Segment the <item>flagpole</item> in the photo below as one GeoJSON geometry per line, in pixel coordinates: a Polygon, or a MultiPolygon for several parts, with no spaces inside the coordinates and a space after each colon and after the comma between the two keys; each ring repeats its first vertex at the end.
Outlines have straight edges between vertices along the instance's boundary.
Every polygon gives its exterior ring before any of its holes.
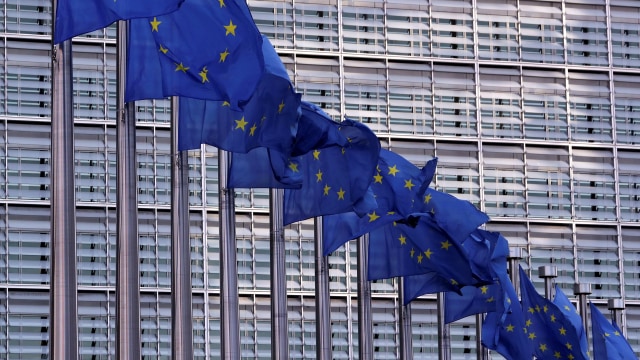
{"type": "Polygon", "coordinates": [[[193,359],[193,338],[192,301],[189,224],[188,175],[188,165],[187,152],[178,150],[178,97],[174,96],[171,100],[171,180],[172,184],[171,201],[171,269],[172,339],[172,360],[186,360],[193,359]]]}
{"type": "Polygon", "coordinates": [[[412,332],[411,313],[410,304],[404,305],[404,277],[398,278],[399,286],[399,294],[398,298],[400,318],[399,328],[400,332],[399,336],[400,338],[400,360],[413,360],[412,332]]]}
{"type": "Polygon", "coordinates": [[[557,277],[557,266],[548,265],[546,266],[539,266],[539,277],[544,279],[545,291],[545,297],[551,301],[553,289],[553,279],[557,277]]]}
{"type": "Polygon", "coordinates": [[[371,288],[370,283],[367,279],[368,267],[368,255],[369,235],[365,234],[357,239],[357,280],[358,328],[359,352],[359,359],[373,359],[373,333],[371,303],[371,288]]]}
{"type": "Polygon", "coordinates": [[[588,306],[587,301],[587,295],[592,294],[591,288],[591,284],[587,283],[575,283],[574,286],[574,295],[578,296],[579,302],[579,311],[582,318],[583,324],[585,330],[585,334],[588,344],[589,338],[589,332],[587,331],[589,323],[588,321],[587,310],[588,306]]]}
{"type": "Polygon", "coordinates": [[[227,188],[227,182],[231,153],[218,149],[219,202],[220,258],[221,302],[221,359],[236,360],[240,359],[239,320],[239,297],[238,293],[235,230],[235,215],[234,190],[227,188]]]}
{"type": "Polygon", "coordinates": [[[443,292],[439,292],[437,295],[437,310],[438,332],[438,342],[439,360],[451,360],[450,345],[450,328],[449,324],[445,324],[445,297],[443,292]]]}
{"type": "Polygon", "coordinates": [[[518,264],[519,260],[523,258],[522,255],[522,248],[509,248],[509,254],[507,258],[509,270],[510,279],[514,287],[516,294],[520,293],[519,292],[518,275],[518,264]]]}
{"type": "Polygon", "coordinates": [[[288,342],[287,300],[286,287],[285,258],[284,225],[283,227],[284,210],[284,189],[270,189],[270,225],[271,229],[270,236],[271,247],[270,251],[271,283],[271,313],[272,359],[289,359],[288,342]]]}
{"type": "Polygon", "coordinates": [[[323,255],[324,250],[323,245],[323,232],[322,217],[317,217],[314,219],[315,243],[315,287],[316,309],[316,359],[321,360],[332,360],[330,314],[330,297],[328,277],[329,276],[328,267],[328,257],[323,255]]]}
{"type": "Polygon", "coordinates": [[[623,318],[622,313],[625,307],[623,299],[609,299],[607,304],[608,308],[611,312],[612,318],[613,320],[624,333],[623,318]]]}
{"type": "MultiPolygon", "coordinates": [[[[52,360],[76,360],[78,356],[77,295],[76,229],[74,171],[74,158],[72,60],[72,44],[70,39],[57,45],[52,45],[52,65],[51,156],[51,207],[50,286],[49,353],[52,360]]],[[[53,16],[55,28],[57,1],[53,0],[53,16]]]]}
{"type": "Polygon", "coordinates": [[[130,102],[125,104],[124,99],[126,68],[126,56],[128,25],[128,21],[117,21],[117,81],[116,144],[117,172],[116,183],[117,196],[116,201],[116,225],[117,229],[116,248],[116,331],[117,335],[116,344],[116,359],[139,359],[141,351],[140,332],[140,300],[139,293],[140,289],[138,225],[136,155],[136,131],[134,103],[130,102]]]}
{"type": "Polygon", "coordinates": [[[475,315],[476,321],[476,346],[477,360],[487,360],[489,355],[488,349],[482,345],[482,333],[483,315],[484,314],[480,313],[475,315]]]}

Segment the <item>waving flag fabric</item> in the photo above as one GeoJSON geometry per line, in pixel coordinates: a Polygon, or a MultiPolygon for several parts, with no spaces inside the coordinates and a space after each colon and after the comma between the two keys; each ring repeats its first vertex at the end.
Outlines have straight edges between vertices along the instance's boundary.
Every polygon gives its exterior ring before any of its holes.
{"type": "Polygon", "coordinates": [[[555,288],[555,296],[552,302],[561,310],[565,317],[572,325],[578,335],[580,339],[580,347],[584,353],[588,353],[588,344],[582,318],[576,308],[570,301],[558,285],[556,283],[555,288]]]}
{"type": "Polygon", "coordinates": [[[590,303],[593,342],[594,354],[594,359],[599,360],[636,360],[638,359],[630,345],[623,335],[622,332],[615,322],[609,322],[593,303],[590,303]]]}

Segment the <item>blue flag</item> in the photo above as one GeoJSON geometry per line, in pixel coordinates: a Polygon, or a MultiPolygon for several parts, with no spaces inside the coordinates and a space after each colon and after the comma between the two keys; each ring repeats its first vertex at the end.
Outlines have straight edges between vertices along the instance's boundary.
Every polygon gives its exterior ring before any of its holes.
{"type": "Polygon", "coordinates": [[[164,98],[170,96],[182,96],[215,101],[227,101],[232,109],[239,110],[251,97],[262,76],[264,65],[262,46],[262,37],[252,18],[246,3],[239,0],[185,0],[177,11],[157,17],[131,20],[127,48],[127,65],[125,101],[164,98]]]}
{"type": "Polygon", "coordinates": [[[638,359],[630,345],[623,335],[622,332],[615,322],[609,322],[593,303],[590,303],[591,318],[594,355],[594,359],[601,360],[636,360],[638,359]]]}
{"type": "Polygon", "coordinates": [[[373,204],[362,204],[361,208],[357,207],[368,192],[368,188],[377,165],[380,148],[380,143],[377,137],[366,125],[350,120],[346,120],[339,124],[339,130],[348,140],[347,146],[331,146],[320,149],[316,149],[303,155],[289,159],[287,166],[292,172],[302,174],[302,187],[298,189],[285,189],[284,198],[284,225],[317,216],[353,211],[364,213],[370,210],[373,204]]]}
{"type": "Polygon", "coordinates": [[[397,222],[389,224],[371,231],[369,237],[368,268],[368,279],[373,280],[398,276],[410,276],[430,272],[434,272],[455,286],[462,286],[474,283],[474,279],[469,258],[460,244],[454,241],[445,233],[430,219],[422,216],[414,226],[397,222]]]}
{"type": "Polygon", "coordinates": [[[474,314],[497,311],[499,302],[503,301],[504,292],[499,282],[500,277],[507,274],[507,257],[509,252],[507,240],[498,233],[478,229],[464,241],[462,245],[471,261],[473,272],[477,277],[488,280],[487,284],[463,287],[460,294],[449,292],[445,293],[445,323],[449,323],[474,314]]]}
{"type": "Polygon", "coordinates": [[[580,347],[584,353],[588,353],[588,344],[586,336],[586,332],[584,328],[583,322],[578,310],[576,308],[570,301],[558,285],[556,283],[555,290],[555,297],[553,302],[562,312],[566,318],[572,325],[580,338],[580,347]]]}
{"type": "Polygon", "coordinates": [[[463,241],[474,231],[481,225],[489,221],[489,217],[468,201],[461,200],[449,194],[430,188],[424,188],[423,197],[424,202],[422,211],[432,215],[437,224],[454,239],[459,242],[463,241]]]}
{"type": "Polygon", "coordinates": [[[376,199],[377,207],[365,216],[359,216],[353,212],[326,216],[323,217],[323,251],[325,256],[334,251],[348,241],[385,225],[405,218],[421,209],[421,199],[419,195],[419,188],[431,182],[438,159],[431,159],[421,170],[400,155],[388,150],[382,149],[380,153],[377,167],[371,183],[370,188],[376,199]]]}
{"type": "Polygon", "coordinates": [[[263,36],[263,44],[262,48],[265,64],[264,72],[252,97],[244,106],[242,112],[231,109],[228,102],[209,101],[185,97],[180,97],[179,112],[179,150],[187,150],[199,148],[201,144],[208,144],[228,151],[245,153],[256,147],[266,147],[286,153],[291,153],[300,111],[300,95],[294,91],[285,68],[275,50],[267,38],[263,36]]]}
{"type": "Polygon", "coordinates": [[[424,294],[431,294],[441,292],[460,292],[460,286],[454,284],[449,280],[444,278],[437,273],[432,271],[417,275],[407,276],[403,277],[404,284],[403,285],[404,305],[408,304],[413,300],[424,294]]]}
{"type": "Polygon", "coordinates": [[[520,268],[520,280],[523,312],[525,316],[525,325],[527,332],[527,337],[533,346],[534,354],[537,358],[543,359],[548,358],[556,358],[580,360],[585,360],[589,358],[580,346],[580,336],[571,322],[555,304],[551,301],[538,294],[535,288],[522,268],[520,268]]]}
{"type": "Polygon", "coordinates": [[[527,336],[527,327],[522,307],[519,301],[513,285],[506,273],[499,273],[499,284],[504,294],[502,301],[499,302],[496,311],[488,313],[483,321],[482,330],[482,342],[483,346],[496,351],[509,360],[531,359],[533,352],[533,343],[527,336]]]}
{"type": "Polygon", "coordinates": [[[289,166],[289,158],[332,146],[346,146],[348,141],[345,135],[340,132],[340,124],[334,121],[316,105],[306,102],[301,102],[300,113],[292,149],[286,152],[261,147],[253,149],[246,154],[234,153],[232,158],[228,184],[228,188],[282,188],[299,189],[302,185],[302,171],[294,172],[289,166]]]}
{"type": "Polygon", "coordinates": [[[76,36],[106,27],[117,20],[121,20],[162,15],[175,11],[181,5],[184,0],[57,0],[57,4],[54,35],[54,45],[76,36]]]}

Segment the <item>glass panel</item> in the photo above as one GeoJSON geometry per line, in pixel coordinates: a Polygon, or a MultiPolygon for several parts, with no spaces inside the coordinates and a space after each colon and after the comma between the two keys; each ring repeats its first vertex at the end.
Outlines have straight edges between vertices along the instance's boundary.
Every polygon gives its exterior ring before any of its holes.
{"type": "Polygon", "coordinates": [[[478,207],[480,206],[480,184],[478,152],[477,144],[469,143],[452,143],[438,142],[436,145],[436,157],[438,157],[438,164],[436,172],[435,189],[452,194],[457,198],[469,201],[478,207]]]}
{"type": "Polygon", "coordinates": [[[617,142],[623,144],[636,144],[640,143],[640,92],[637,87],[637,81],[640,81],[640,77],[635,76],[617,75],[614,78],[616,134],[617,142]]]}
{"type": "Polygon", "coordinates": [[[474,72],[473,67],[461,66],[457,67],[451,66],[434,66],[433,82],[435,129],[437,135],[454,136],[471,136],[475,137],[477,134],[477,111],[474,72]]]}
{"type": "Polygon", "coordinates": [[[50,239],[50,227],[51,223],[49,207],[17,206],[9,206],[8,211],[8,219],[7,223],[8,233],[8,259],[9,271],[8,275],[9,283],[16,284],[24,284],[45,285],[49,283],[50,251],[49,245],[50,239]]]}
{"type": "Polygon", "coordinates": [[[565,26],[566,34],[568,63],[572,64],[605,66],[608,65],[608,50],[605,6],[587,5],[583,5],[567,3],[565,10],[565,26]]]}
{"type": "Polygon", "coordinates": [[[635,68],[640,67],[640,42],[639,38],[640,32],[640,10],[633,1],[626,4],[622,3],[618,6],[610,6],[611,37],[613,65],[618,67],[635,68]]]}
{"type": "Polygon", "coordinates": [[[398,133],[422,135],[433,135],[434,131],[431,68],[429,65],[389,62],[389,109],[390,131],[393,133],[398,133]]]}
{"type": "Polygon", "coordinates": [[[573,162],[574,210],[576,219],[607,220],[616,220],[615,180],[614,175],[613,153],[609,150],[574,149],[572,158],[573,162]]]}
{"type": "Polygon", "coordinates": [[[571,138],[575,141],[602,142],[612,142],[611,106],[608,75],[575,73],[569,73],[570,124],[571,128],[571,138]]]}
{"type": "Polygon", "coordinates": [[[473,8],[470,0],[434,0],[432,4],[431,12],[432,52],[434,56],[442,58],[473,58],[474,54],[473,33],[473,8]]]}
{"type": "Polygon", "coordinates": [[[338,14],[336,0],[305,0],[303,1],[296,1],[294,6],[295,28],[295,43],[296,49],[302,49],[320,51],[329,51],[333,52],[338,51],[339,47],[338,24],[338,14]]]}
{"type": "Polygon", "coordinates": [[[638,157],[640,153],[632,151],[626,151],[620,150],[618,153],[618,170],[619,172],[618,195],[620,203],[620,216],[622,220],[629,221],[640,221],[640,167],[638,164],[638,157]]]}
{"type": "Polygon", "coordinates": [[[7,198],[11,199],[34,200],[49,200],[50,194],[50,179],[49,175],[51,154],[50,149],[50,126],[42,124],[9,123],[7,131],[7,198]]]}
{"type": "Polygon", "coordinates": [[[526,185],[528,202],[527,207],[528,215],[535,218],[566,219],[571,219],[571,182],[569,174],[569,155],[567,149],[563,148],[555,148],[535,147],[531,146],[526,148],[527,159],[526,166],[526,185]]]}
{"type": "Polygon", "coordinates": [[[529,70],[523,70],[523,98],[524,126],[525,138],[532,139],[557,140],[568,140],[567,106],[565,84],[566,81],[562,72],[529,70]]]}
{"type": "Polygon", "coordinates": [[[621,297],[620,284],[620,269],[618,255],[618,238],[616,228],[612,227],[598,227],[576,226],[577,261],[578,277],[581,282],[592,284],[592,293],[590,297],[606,299],[621,297]]]}
{"type": "Polygon", "coordinates": [[[640,228],[623,227],[621,230],[621,241],[622,247],[624,274],[625,296],[627,300],[640,300],[640,228]]]}
{"type": "Polygon", "coordinates": [[[375,0],[367,0],[359,2],[345,2],[342,8],[343,37],[344,52],[355,53],[384,54],[385,50],[384,46],[385,42],[384,35],[384,18],[383,1],[375,0]],[[361,7],[356,5],[362,4],[361,7]]]}
{"type": "Polygon", "coordinates": [[[337,60],[321,58],[322,59],[305,57],[297,57],[295,80],[296,89],[302,96],[303,100],[313,103],[322,108],[325,112],[336,120],[342,120],[340,97],[340,66],[337,60]]]}
{"type": "MultiPolygon", "coordinates": [[[[558,276],[554,281],[561,286],[565,294],[571,294],[575,280],[574,254],[573,235],[571,226],[563,225],[546,225],[532,224],[530,227],[530,267],[531,271],[529,277],[536,287],[539,294],[544,294],[544,281],[538,275],[538,270],[540,266],[552,265],[556,266],[558,276]]],[[[524,260],[521,265],[525,266],[524,260]]]]}
{"type": "Polygon", "coordinates": [[[354,120],[357,120],[367,124],[374,132],[388,132],[387,115],[386,69],[383,63],[345,60],[344,64],[345,90],[345,115],[354,120]]]}
{"type": "Polygon", "coordinates": [[[480,111],[482,136],[490,138],[523,138],[523,126],[521,118],[522,109],[520,98],[521,87],[520,82],[520,70],[503,68],[497,69],[484,67],[480,69],[480,111]]]}
{"type": "Polygon", "coordinates": [[[400,1],[387,2],[386,16],[385,18],[387,42],[387,54],[410,56],[430,56],[429,25],[428,3],[414,3],[400,0],[400,1]]]}
{"type": "Polygon", "coordinates": [[[564,63],[563,34],[561,2],[546,1],[520,0],[520,23],[522,60],[525,61],[545,63],[564,63]]]}
{"type": "Polygon", "coordinates": [[[513,0],[491,0],[477,3],[478,45],[478,55],[480,59],[502,60],[517,61],[519,58],[518,52],[519,48],[518,43],[517,14],[517,1],[513,0]]]}
{"type": "Polygon", "coordinates": [[[483,148],[483,164],[484,198],[485,211],[489,216],[518,217],[524,217],[526,213],[525,208],[526,199],[525,192],[524,152],[522,146],[513,146],[485,145],[483,148]]]}
{"type": "Polygon", "coordinates": [[[292,1],[260,1],[252,0],[248,2],[253,18],[261,33],[269,38],[273,46],[277,49],[293,49],[293,31],[294,27],[292,1]]]}

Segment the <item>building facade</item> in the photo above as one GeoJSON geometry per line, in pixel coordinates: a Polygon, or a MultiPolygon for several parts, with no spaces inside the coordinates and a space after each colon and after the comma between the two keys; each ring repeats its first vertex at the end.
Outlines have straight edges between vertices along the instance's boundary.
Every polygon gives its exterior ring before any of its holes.
{"type": "MultiPolygon", "coordinates": [[[[337,120],[344,114],[371,126],[385,146],[419,165],[436,156],[439,161],[434,187],[472,202],[492,217],[487,229],[501,232],[513,247],[524,249],[522,263],[541,292],[538,266],[556,265],[559,276],[556,280],[571,298],[575,281],[592,283],[590,298],[606,313],[606,299],[624,298],[626,305],[623,327],[632,346],[640,354],[640,64],[640,6],[633,0],[393,0],[381,1],[312,0],[250,1],[259,30],[271,38],[303,99],[319,105],[337,120]]],[[[47,359],[49,298],[50,236],[51,3],[47,0],[0,0],[0,359],[47,359]]],[[[79,338],[81,359],[113,359],[115,350],[115,149],[116,59],[114,26],[73,39],[79,338]]],[[[136,102],[142,343],[143,359],[170,359],[170,111],[169,100],[136,102]]],[[[220,358],[220,303],[217,150],[206,146],[189,154],[190,231],[195,359],[220,358]]],[[[269,239],[268,191],[250,188],[235,192],[242,358],[270,358],[269,239]]],[[[286,227],[290,358],[315,358],[314,259],[313,222],[307,221],[286,227]]],[[[333,356],[337,359],[357,359],[356,245],[349,243],[329,256],[333,356]]],[[[375,359],[394,359],[399,357],[397,280],[372,282],[375,359]]],[[[436,301],[431,295],[412,303],[413,348],[416,360],[437,358],[436,301]]],[[[475,359],[475,318],[452,323],[452,359],[475,359]]]]}

